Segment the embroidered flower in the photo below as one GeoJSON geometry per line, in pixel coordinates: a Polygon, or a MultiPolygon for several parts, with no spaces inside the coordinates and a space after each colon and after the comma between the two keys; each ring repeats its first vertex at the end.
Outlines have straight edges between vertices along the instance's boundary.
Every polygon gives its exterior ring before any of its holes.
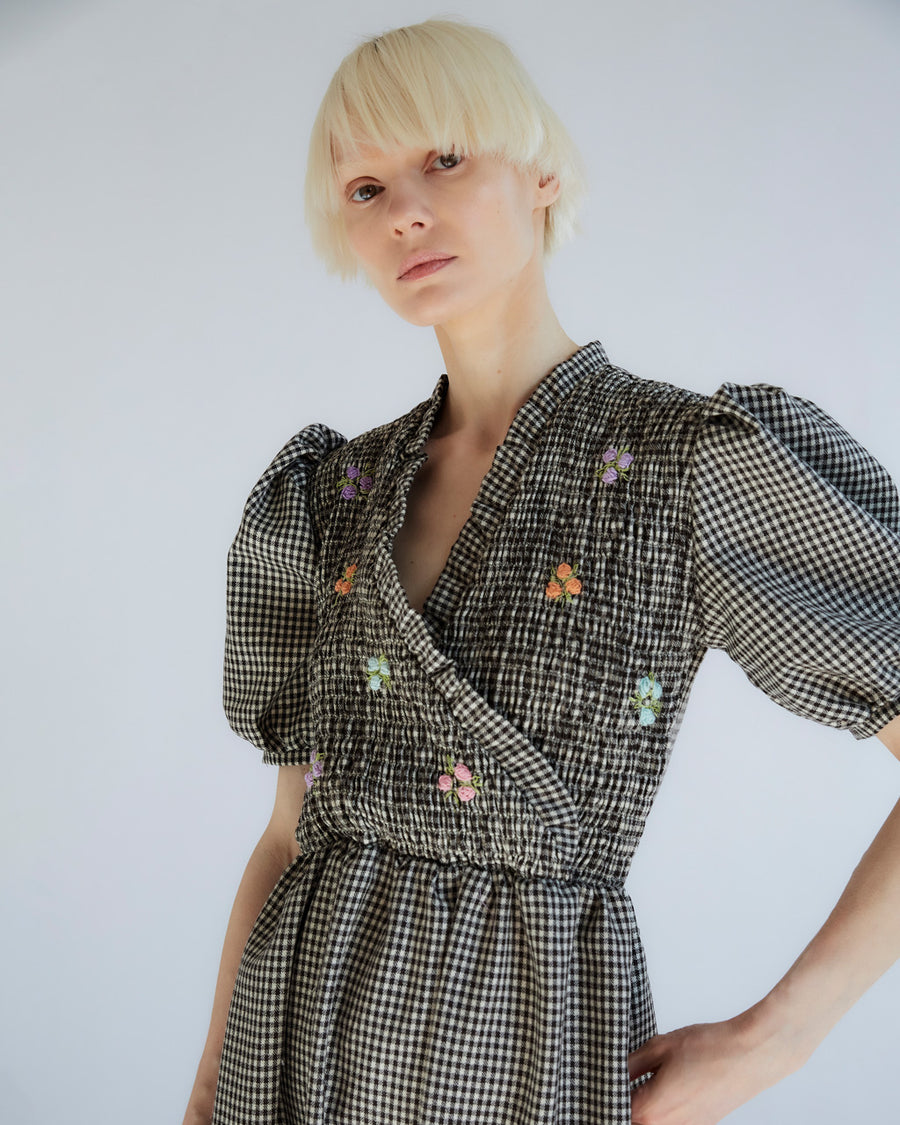
{"type": "Polygon", "coordinates": [[[545,596],[552,601],[562,600],[569,601],[582,592],[582,581],[577,577],[578,565],[573,567],[567,563],[562,563],[557,566],[545,588],[545,596]]]}
{"type": "Polygon", "coordinates": [[[373,478],[368,471],[352,464],[348,464],[345,470],[345,474],[338,482],[341,497],[348,500],[356,498],[366,499],[373,486],[373,478]]]}
{"type": "Polygon", "coordinates": [[[595,474],[604,484],[612,484],[618,479],[627,479],[628,472],[634,460],[634,456],[629,452],[627,446],[620,450],[615,447],[608,448],[601,457],[602,464],[595,474]]]}
{"type": "Polygon", "coordinates": [[[630,701],[639,714],[639,722],[641,726],[648,726],[654,724],[662,709],[661,699],[663,692],[660,684],[652,672],[640,678],[636,693],[631,697],[630,701]]]}
{"type": "Polygon", "coordinates": [[[325,756],[317,751],[314,751],[309,759],[311,768],[305,775],[305,780],[307,788],[311,788],[317,779],[322,776],[323,771],[322,758],[325,756]]]}
{"type": "Polygon", "coordinates": [[[352,588],[354,581],[354,576],[358,566],[359,565],[355,563],[346,567],[344,575],[335,582],[334,588],[336,592],[336,596],[335,601],[337,601],[339,596],[344,596],[349,593],[352,588]]]}
{"type": "Polygon", "coordinates": [[[390,666],[384,653],[378,656],[368,658],[365,672],[369,689],[377,692],[383,689],[389,692],[392,688],[390,666]]]}
{"type": "Polygon", "coordinates": [[[473,775],[469,767],[463,761],[454,762],[453,756],[448,754],[445,759],[446,772],[441,774],[438,779],[437,786],[448,800],[452,795],[458,802],[463,803],[472,800],[483,786],[479,775],[473,775]]]}

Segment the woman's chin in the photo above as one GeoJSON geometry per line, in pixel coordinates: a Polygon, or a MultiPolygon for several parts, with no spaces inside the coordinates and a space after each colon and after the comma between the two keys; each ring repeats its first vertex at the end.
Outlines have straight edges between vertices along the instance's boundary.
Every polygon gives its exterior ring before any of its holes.
{"type": "Polygon", "coordinates": [[[412,325],[420,327],[434,327],[463,319],[478,307],[477,303],[450,299],[447,294],[420,292],[412,299],[408,296],[401,300],[388,300],[388,304],[400,317],[412,325]]]}

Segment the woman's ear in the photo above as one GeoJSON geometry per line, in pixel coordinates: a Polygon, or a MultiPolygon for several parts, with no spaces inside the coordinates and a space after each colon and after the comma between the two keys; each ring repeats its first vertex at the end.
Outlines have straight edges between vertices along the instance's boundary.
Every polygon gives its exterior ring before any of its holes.
{"type": "Polygon", "coordinates": [[[560,184],[558,176],[552,173],[541,176],[538,186],[538,204],[548,208],[559,197],[560,191],[560,184]]]}

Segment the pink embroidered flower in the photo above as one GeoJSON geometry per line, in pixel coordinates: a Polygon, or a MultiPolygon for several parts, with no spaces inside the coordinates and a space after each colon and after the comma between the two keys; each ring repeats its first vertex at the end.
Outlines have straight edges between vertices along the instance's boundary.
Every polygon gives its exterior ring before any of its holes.
{"type": "Polygon", "coordinates": [[[482,783],[479,775],[473,775],[471,770],[463,761],[455,761],[452,755],[448,754],[445,758],[446,771],[439,776],[437,786],[447,799],[454,797],[458,803],[468,802],[474,798],[482,787],[482,783]]]}
{"type": "Polygon", "coordinates": [[[619,479],[626,479],[628,471],[634,461],[634,456],[628,451],[628,447],[624,447],[620,450],[616,447],[610,447],[603,453],[601,458],[602,464],[595,474],[605,484],[613,484],[619,479]]]}

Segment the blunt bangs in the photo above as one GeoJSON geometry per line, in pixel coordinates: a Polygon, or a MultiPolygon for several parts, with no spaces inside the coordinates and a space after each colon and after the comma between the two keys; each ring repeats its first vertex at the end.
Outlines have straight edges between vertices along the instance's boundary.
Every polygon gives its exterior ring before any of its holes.
{"type": "Polygon", "coordinates": [[[315,120],[310,140],[305,189],[306,216],[315,249],[331,271],[351,279],[359,269],[344,232],[336,164],[354,158],[361,143],[385,149],[400,145],[473,154],[493,154],[516,166],[559,177],[561,193],[545,214],[544,252],[550,254],[575,231],[577,207],[585,188],[580,156],[565,129],[508,46],[489,31],[456,21],[433,20],[393,30],[363,43],[344,59],[328,87],[315,120]]]}

